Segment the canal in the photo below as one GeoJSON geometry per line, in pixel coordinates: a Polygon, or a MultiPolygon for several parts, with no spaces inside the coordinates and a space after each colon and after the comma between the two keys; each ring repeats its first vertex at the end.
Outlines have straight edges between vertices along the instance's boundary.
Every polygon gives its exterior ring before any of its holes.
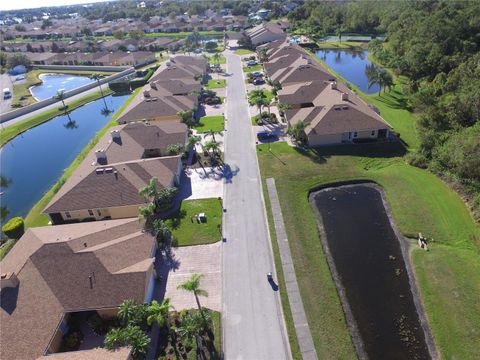
{"type": "Polygon", "coordinates": [[[58,90],[63,89],[67,91],[86,85],[94,81],[86,76],[80,76],[64,74],[50,74],[40,74],[39,77],[41,81],[42,79],[42,84],[30,88],[30,91],[33,97],[38,101],[39,101],[51,98],[57,94],[58,90]]]}
{"type": "Polygon", "coordinates": [[[369,52],[364,50],[346,49],[320,49],[315,52],[316,56],[327,64],[331,68],[344,77],[348,81],[356,86],[365,93],[370,94],[380,91],[378,84],[373,84],[370,88],[368,87],[369,81],[366,72],[367,67],[373,65],[368,59],[369,52]]]}
{"type": "Polygon", "coordinates": [[[321,226],[325,235],[324,244],[329,250],[340,285],[343,290],[368,359],[429,359],[430,357],[410,286],[408,274],[399,241],[392,227],[382,200],[381,192],[371,185],[353,185],[322,190],[311,195],[312,204],[317,208],[321,226]]]}
{"type": "MultiPolygon", "coordinates": [[[[7,207],[9,213],[5,220],[15,216],[25,217],[33,206],[58,180],[69,165],[94,136],[112,117],[115,112],[111,112],[107,115],[102,115],[102,110],[106,107],[102,98],[74,110],[70,114],[70,120],[66,115],[58,116],[51,120],[21,134],[4,145],[0,152],[0,166],[1,174],[9,180],[8,187],[2,188],[1,205],[7,207]]],[[[107,96],[105,100],[109,110],[118,110],[129,95],[107,96]]]]}

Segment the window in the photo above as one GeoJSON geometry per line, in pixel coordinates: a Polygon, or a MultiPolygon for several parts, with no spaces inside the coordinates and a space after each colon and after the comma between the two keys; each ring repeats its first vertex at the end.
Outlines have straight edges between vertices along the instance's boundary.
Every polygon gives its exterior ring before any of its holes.
{"type": "Polygon", "coordinates": [[[373,130],[372,129],[371,136],[374,136],[375,134],[375,130],[373,130]]]}
{"type": "Polygon", "coordinates": [[[355,139],[358,135],[357,131],[356,133],[355,131],[353,136],[355,139]]]}
{"type": "Polygon", "coordinates": [[[71,218],[71,216],[70,212],[66,211],[65,214],[66,218],[71,218]]]}
{"type": "Polygon", "coordinates": [[[93,211],[89,209],[88,212],[90,216],[93,216],[94,215],[93,211]]]}

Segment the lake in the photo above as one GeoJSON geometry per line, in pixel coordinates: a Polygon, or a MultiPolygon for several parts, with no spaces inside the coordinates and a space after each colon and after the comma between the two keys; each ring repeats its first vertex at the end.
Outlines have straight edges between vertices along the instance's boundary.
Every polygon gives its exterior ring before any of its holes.
{"type": "Polygon", "coordinates": [[[315,55],[326,63],[330,67],[345,78],[345,79],[358,87],[363,93],[371,94],[379,91],[380,89],[378,85],[374,84],[368,89],[368,85],[369,82],[366,73],[366,67],[372,64],[368,59],[369,52],[364,50],[326,49],[321,49],[316,51],[315,55]]]}
{"type": "Polygon", "coordinates": [[[63,89],[67,91],[77,88],[95,81],[86,76],[81,76],[62,74],[40,74],[39,78],[42,80],[42,84],[29,89],[33,97],[38,101],[49,99],[57,94],[58,90],[63,89]]]}
{"type": "Polygon", "coordinates": [[[323,240],[328,246],[342,288],[362,340],[367,357],[371,359],[430,359],[425,337],[415,305],[399,241],[391,225],[383,203],[381,194],[375,187],[367,185],[352,185],[352,186],[332,188],[319,191],[311,195],[312,202],[321,215],[321,223],[326,236],[323,240]]]}
{"type": "MultiPolygon", "coordinates": [[[[105,106],[103,100],[99,99],[74,110],[70,113],[71,123],[66,115],[58,116],[51,120],[27,131],[8,142],[0,151],[0,164],[1,174],[11,181],[7,188],[2,188],[1,202],[2,206],[7,206],[9,213],[6,219],[16,216],[25,217],[33,206],[58,180],[66,169],[72,162],[81,150],[87,145],[94,136],[111,118],[115,112],[111,113],[107,116],[102,115],[101,111],[105,106]]],[[[129,95],[109,96],[105,98],[109,109],[118,110],[129,95]]]]}

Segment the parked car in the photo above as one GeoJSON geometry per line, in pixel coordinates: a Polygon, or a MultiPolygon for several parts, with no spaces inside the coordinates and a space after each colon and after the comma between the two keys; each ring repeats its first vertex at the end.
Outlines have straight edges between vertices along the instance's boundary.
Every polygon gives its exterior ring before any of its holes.
{"type": "Polygon", "coordinates": [[[24,80],[25,79],[25,75],[19,75],[15,78],[15,82],[16,81],[24,80]]]}
{"type": "Polygon", "coordinates": [[[255,60],[251,60],[247,62],[247,66],[253,66],[257,65],[257,62],[255,60]]]}
{"type": "Polygon", "coordinates": [[[259,141],[274,141],[278,140],[278,136],[274,133],[270,131],[261,131],[257,133],[257,137],[259,141]]]}
{"type": "Polygon", "coordinates": [[[261,85],[265,83],[265,81],[263,79],[259,78],[258,78],[254,80],[253,83],[255,85],[261,85]]]}
{"type": "Polygon", "coordinates": [[[253,75],[251,76],[258,77],[263,77],[263,73],[259,71],[256,71],[251,73],[253,75]]]}

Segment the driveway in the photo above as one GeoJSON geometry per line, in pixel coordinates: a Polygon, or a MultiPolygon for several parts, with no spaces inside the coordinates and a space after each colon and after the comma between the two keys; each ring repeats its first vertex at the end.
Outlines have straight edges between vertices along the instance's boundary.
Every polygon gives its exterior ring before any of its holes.
{"type": "Polygon", "coordinates": [[[204,169],[200,168],[192,168],[187,170],[182,176],[180,188],[180,194],[181,198],[190,200],[197,199],[214,198],[223,197],[223,172],[221,168],[214,168],[208,167],[204,169]]]}
{"type": "Polygon", "coordinates": [[[225,51],[229,75],[227,93],[228,101],[226,111],[227,119],[225,137],[225,156],[226,170],[224,204],[226,211],[224,218],[224,235],[226,241],[223,245],[223,323],[225,359],[233,359],[278,360],[291,358],[278,290],[270,285],[265,274],[270,271],[275,272],[257,159],[254,134],[251,124],[240,57],[225,51]]]}
{"type": "Polygon", "coordinates": [[[208,292],[208,297],[200,297],[201,306],[221,312],[221,241],[213,244],[183,247],[173,248],[172,249],[166,261],[161,260],[157,258],[156,271],[164,280],[160,279],[160,286],[156,286],[154,298],[160,301],[165,297],[170,298],[171,303],[177,311],[184,309],[196,308],[197,306],[193,293],[178,289],[177,286],[186,281],[194,273],[204,274],[204,276],[201,281],[201,288],[208,292]]]}

